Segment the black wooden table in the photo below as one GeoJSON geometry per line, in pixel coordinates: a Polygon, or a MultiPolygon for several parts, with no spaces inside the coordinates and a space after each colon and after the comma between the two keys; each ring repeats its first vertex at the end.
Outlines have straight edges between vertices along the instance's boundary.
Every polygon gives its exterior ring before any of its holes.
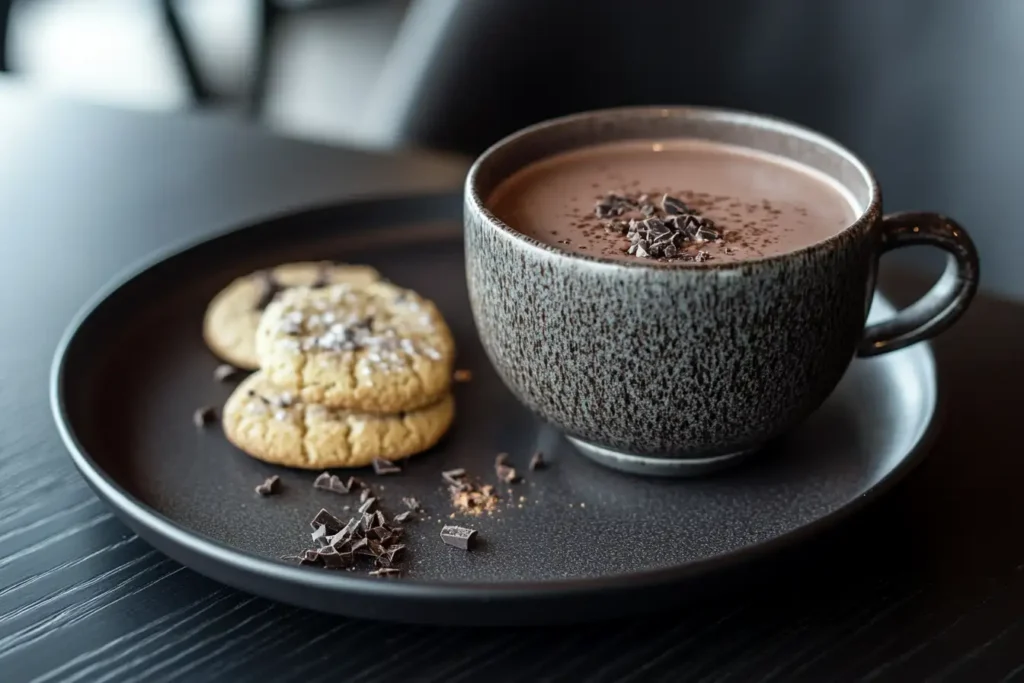
{"type": "MultiPolygon", "coordinates": [[[[47,373],[58,336],[79,306],[117,271],[163,245],[272,212],[367,192],[457,187],[464,168],[461,162],[432,157],[371,155],[283,140],[223,120],[122,113],[43,99],[0,82],[0,535],[0,681],[418,681],[510,680],[825,681],[1024,680],[1024,397],[1024,306],[982,294],[966,318],[937,344],[942,386],[950,402],[946,425],[929,460],[880,504],[791,560],[782,576],[768,577],[714,604],[628,622],[541,629],[439,629],[353,621],[292,608],[227,589],[172,562],[135,537],[95,498],[72,467],[53,426],[47,399],[47,373]]],[[[923,286],[918,277],[887,277],[889,294],[904,300],[923,286]]]]}

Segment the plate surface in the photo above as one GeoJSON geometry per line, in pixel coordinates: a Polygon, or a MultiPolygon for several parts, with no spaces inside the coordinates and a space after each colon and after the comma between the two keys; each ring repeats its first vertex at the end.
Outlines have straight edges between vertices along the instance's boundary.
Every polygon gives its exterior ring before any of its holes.
{"type": "MultiPolygon", "coordinates": [[[[557,432],[536,419],[499,383],[475,335],[465,287],[458,196],[434,196],[360,202],[273,218],[170,253],[118,280],[92,302],[72,324],[55,357],[51,390],[56,420],[76,464],[91,485],[141,537],[185,565],[235,587],[302,606],[354,616],[425,623],[538,623],[614,616],[684,602],[840,521],[908,472],[919,461],[934,429],[937,395],[933,356],[924,344],[873,359],[854,361],[836,392],[807,422],[734,470],[699,480],[642,479],[605,469],[577,454],[557,432]],[[459,347],[458,367],[472,370],[473,382],[456,386],[458,414],[454,428],[438,447],[407,462],[400,476],[377,477],[365,470],[356,473],[379,490],[386,511],[399,512],[401,496],[416,496],[426,509],[426,518],[408,524],[407,574],[397,581],[296,566],[279,559],[309,545],[308,520],[323,506],[343,516],[342,507],[358,500],[311,489],[314,474],[271,467],[247,457],[228,444],[216,426],[197,432],[191,415],[199,405],[222,405],[233,386],[212,380],[217,362],[200,337],[205,304],[234,277],[281,262],[326,258],[373,265],[392,280],[436,300],[451,326],[459,347]],[[491,516],[456,516],[457,523],[479,530],[480,546],[468,553],[442,545],[438,533],[452,512],[439,472],[460,466],[479,479],[495,483],[493,459],[503,451],[526,477],[520,484],[498,487],[503,502],[491,516]],[[272,472],[282,476],[282,494],[260,499],[252,488],[272,472]],[[536,449],[545,452],[550,467],[529,473],[526,463],[536,449]]],[[[892,306],[878,297],[871,314],[887,316],[892,306]]]]}

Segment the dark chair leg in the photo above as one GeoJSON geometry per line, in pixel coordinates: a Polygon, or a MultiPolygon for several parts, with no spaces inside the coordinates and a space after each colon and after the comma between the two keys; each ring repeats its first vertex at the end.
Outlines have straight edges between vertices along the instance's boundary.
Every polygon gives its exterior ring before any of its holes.
{"type": "Polygon", "coordinates": [[[276,36],[281,10],[274,0],[260,0],[259,7],[259,31],[257,37],[256,61],[246,111],[248,116],[255,119],[261,116],[265,103],[268,82],[276,40],[276,36]]]}
{"type": "Polygon", "coordinates": [[[175,47],[194,101],[198,105],[209,104],[213,97],[200,72],[194,55],[185,32],[174,0],[161,0],[161,9],[175,47]]]}
{"type": "Polygon", "coordinates": [[[14,0],[0,0],[0,73],[9,72],[9,68],[7,49],[9,33],[9,24],[11,12],[14,0]]]}

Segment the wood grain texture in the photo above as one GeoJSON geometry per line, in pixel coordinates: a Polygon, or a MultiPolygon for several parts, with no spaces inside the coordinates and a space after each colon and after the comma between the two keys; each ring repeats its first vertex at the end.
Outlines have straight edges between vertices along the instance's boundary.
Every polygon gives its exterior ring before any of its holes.
{"type": "MultiPolygon", "coordinates": [[[[3,302],[0,353],[0,681],[375,681],[570,680],[603,681],[1024,681],[1024,504],[1020,495],[1024,466],[1020,435],[1024,306],[985,295],[938,346],[942,385],[949,400],[947,424],[930,459],[886,500],[803,553],[781,577],[767,577],[724,602],[628,622],[539,629],[439,629],[354,621],[304,611],[235,592],[179,566],[137,539],[94,497],[72,467],[55,432],[47,401],[47,374],[56,340],[79,305],[118,270],[158,247],[269,212],[383,188],[454,187],[461,180],[461,162],[366,155],[277,139],[218,120],[125,114],[37,98],[12,85],[0,85],[0,273],[3,302]]],[[[921,286],[915,278],[894,278],[888,291],[905,298],[921,286]]]]}

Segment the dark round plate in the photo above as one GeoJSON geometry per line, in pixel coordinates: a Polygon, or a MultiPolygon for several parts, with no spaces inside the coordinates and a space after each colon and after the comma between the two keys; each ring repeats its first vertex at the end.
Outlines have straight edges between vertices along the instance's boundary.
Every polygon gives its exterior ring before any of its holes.
{"type": "MultiPolygon", "coordinates": [[[[431,196],[354,203],[275,218],[167,253],[116,281],[89,304],[70,327],[57,352],[52,375],[52,405],[61,434],[85,479],[141,537],[183,564],[232,586],[301,606],[361,617],[429,623],[533,623],[605,617],[664,607],[702,595],[726,577],[832,526],[905,475],[920,459],[934,423],[937,393],[932,351],[924,344],[874,359],[855,361],[831,399],[803,425],[739,468],[705,480],[642,479],[607,470],[578,455],[559,434],[521,407],[494,374],[475,335],[464,280],[459,197],[431,196]],[[247,457],[228,444],[216,426],[200,432],[192,425],[192,411],[204,404],[221,405],[233,387],[211,379],[218,362],[203,344],[200,327],[206,303],[231,279],[255,269],[293,260],[328,258],[374,265],[391,279],[435,299],[450,323],[460,348],[458,366],[472,370],[473,382],[456,386],[458,414],[454,428],[438,447],[407,462],[401,475],[382,477],[358,471],[379,490],[385,508],[397,513],[402,496],[417,496],[429,517],[408,524],[407,573],[400,579],[378,579],[355,573],[301,567],[280,559],[310,545],[308,521],[322,506],[339,513],[353,500],[310,488],[315,473],[274,468],[247,457]],[[491,516],[455,518],[479,532],[480,545],[470,553],[442,545],[438,532],[452,511],[439,474],[457,466],[484,480],[495,481],[493,462],[497,452],[508,452],[525,481],[500,489],[502,504],[491,516]],[[253,488],[272,472],[282,476],[282,494],[260,499],[253,488]],[[547,454],[548,469],[528,472],[527,461],[537,449],[547,454]]],[[[879,298],[874,313],[888,314],[892,308],[879,298]]]]}

